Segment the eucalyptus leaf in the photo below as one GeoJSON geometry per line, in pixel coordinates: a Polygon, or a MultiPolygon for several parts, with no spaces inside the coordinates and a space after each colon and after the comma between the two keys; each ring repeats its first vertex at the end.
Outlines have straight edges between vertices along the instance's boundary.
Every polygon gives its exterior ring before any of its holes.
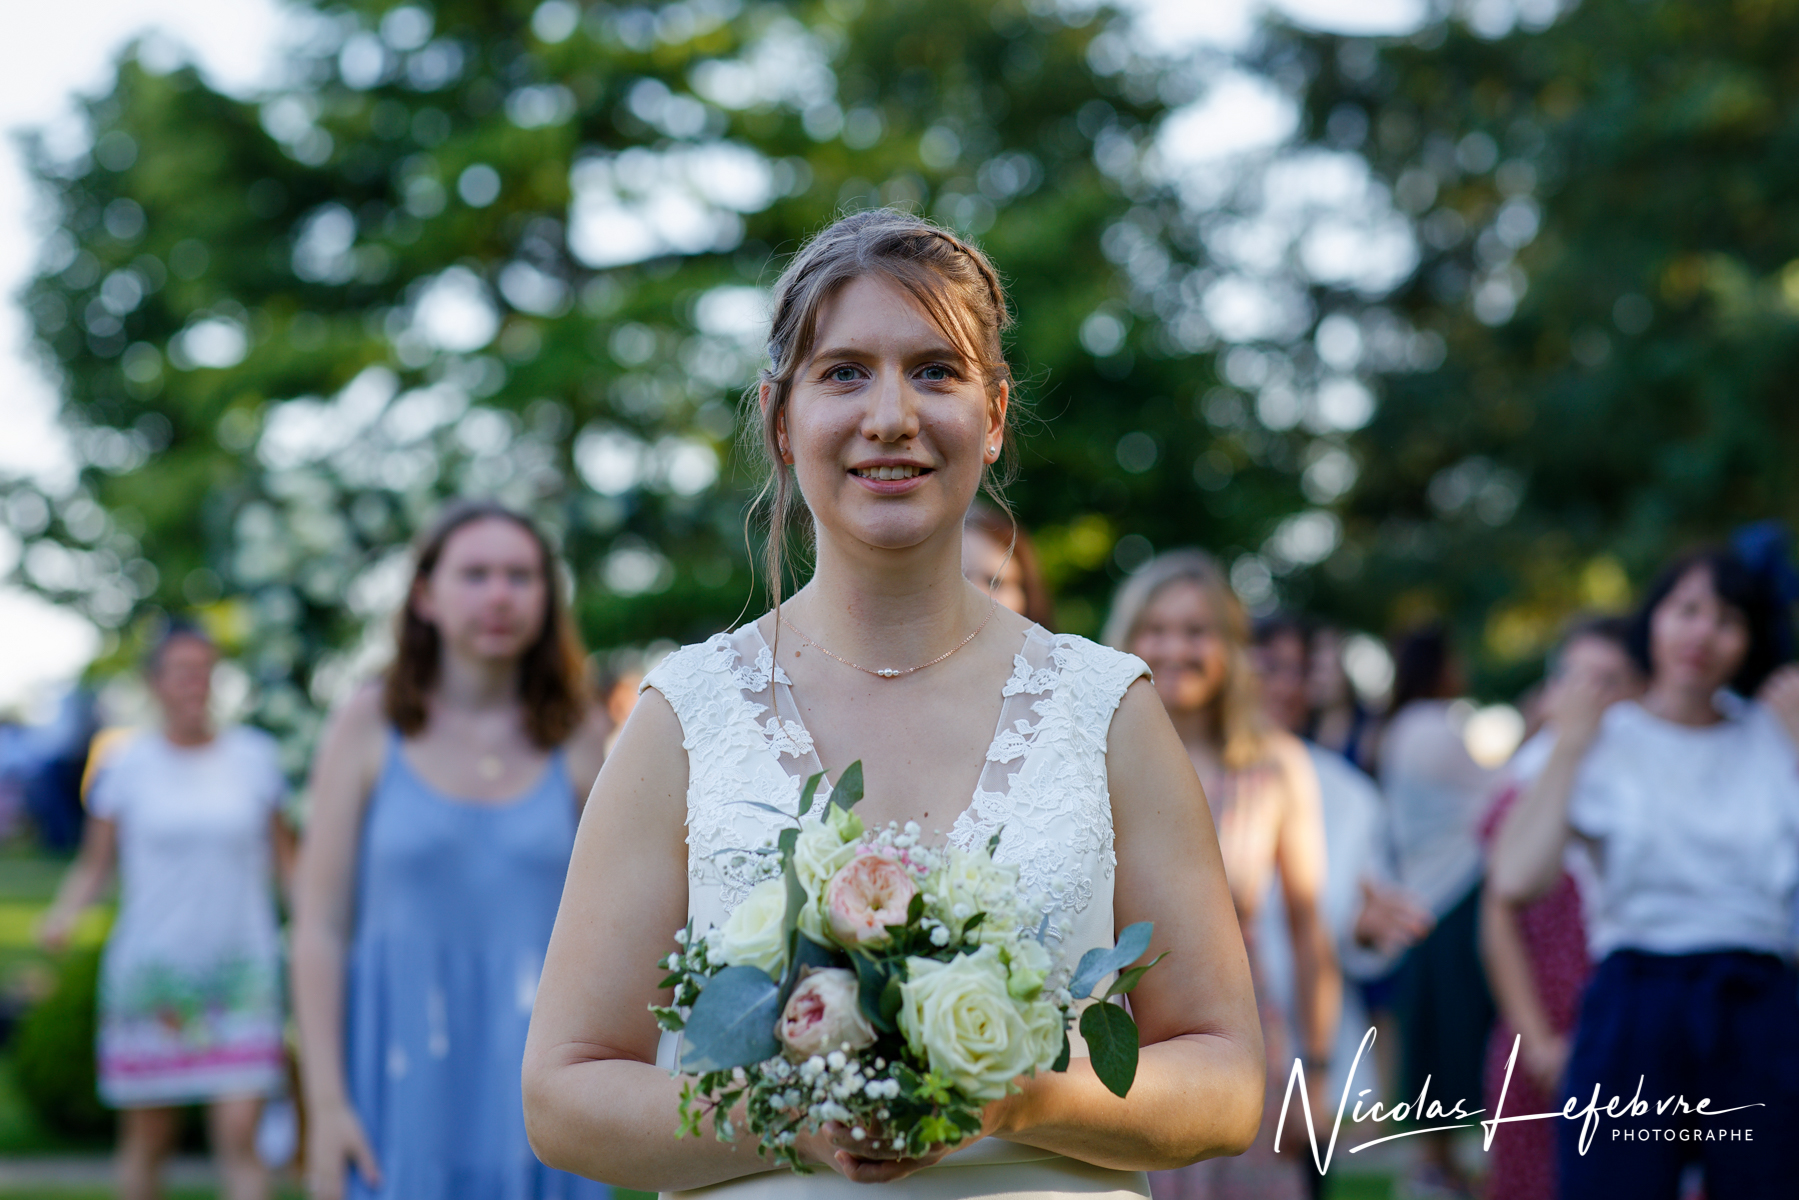
{"type": "Polygon", "coordinates": [[[790,858],[784,865],[783,874],[786,904],[783,920],[783,934],[792,934],[797,930],[799,918],[802,913],[808,897],[804,887],[797,877],[797,872],[790,858]]]}
{"type": "Polygon", "coordinates": [[[996,831],[988,840],[986,846],[986,850],[989,857],[993,856],[999,845],[1004,831],[1003,827],[996,831]]]}
{"type": "Polygon", "coordinates": [[[1066,1071],[1070,1063],[1072,1047],[1071,1040],[1066,1029],[1064,1029],[1062,1048],[1058,1056],[1051,1066],[1051,1071],[1062,1072],[1066,1071]]]}
{"type": "Polygon", "coordinates": [[[864,779],[862,761],[857,760],[844,769],[838,781],[831,791],[830,801],[847,812],[864,797],[864,779]]]}
{"type": "Polygon", "coordinates": [[[1139,1034],[1135,1021],[1121,1006],[1100,1002],[1089,1006],[1080,1017],[1080,1029],[1087,1043],[1093,1069],[1104,1085],[1117,1096],[1125,1098],[1134,1080],[1139,1058],[1139,1034]]]}
{"type": "Polygon", "coordinates": [[[1068,985],[1073,998],[1077,1000],[1088,998],[1101,980],[1106,976],[1127,966],[1145,953],[1149,946],[1153,929],[1153,922],[1139,922],[1127,927],[1121,934],[1113,948],[1094,947],[1082,956],[1074,976],[1068,985]]]}
{"type": "Polygon", "coordinates": [[[1127,993],[1136,987],[1145,973],[1168,955],[1169,951],[1165,951],[1149,963],[1129,969],[1121,973],[1116,981],[1110,986],[1105,994],[1105,998],[1127,993]]]}
{"type": "Polygon", "coordinates": [[[978,929],[983,923],[987,914],[984,910],[975,913],[964,922],[962,932],[964,937],[978,929]]]}
{"type": "Polygon", "coordinates": [[[825,776],[822,771],[813,774],[807,780],[800,795],[798,816],[802,818],[806,816],[810,810],[819,787],[825,776]]]}
{"type": "Polygon", "coordinates": [[[779,1015],[780,987],[767,973],[751,965],[726,967],[713,976],[692,1007],[686,1020],[681,1057],[681,1071],[692,1074],[752,1065],[780,1053],[780,1046],[774,1030],[779,1015]]]}

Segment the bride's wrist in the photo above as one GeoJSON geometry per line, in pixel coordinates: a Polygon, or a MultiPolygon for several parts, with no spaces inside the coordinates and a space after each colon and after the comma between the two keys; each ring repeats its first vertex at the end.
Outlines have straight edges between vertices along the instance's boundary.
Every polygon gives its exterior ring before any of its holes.
{"type": "Polygon", "coordinates": [[[987,1105],[983,1113],[983,1123],[982,1136],[1003,1138],[1019,1134],[1029,1122],[1029,1099],[1031,1090],[1041,1084],[1041,1079],[1026,1078],[1018,1081],[1020,1090],[987,1105]]]}

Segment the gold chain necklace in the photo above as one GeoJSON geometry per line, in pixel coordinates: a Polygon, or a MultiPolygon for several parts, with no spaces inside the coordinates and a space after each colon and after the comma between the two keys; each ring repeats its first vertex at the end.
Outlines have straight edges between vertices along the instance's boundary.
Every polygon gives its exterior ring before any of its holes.
{"type": "Polygon", "coordinates": [[[919,665],[904,669],[894,668],[869,668],[846,659],[815,642],[783,615],[779,619],[808,645],[842,664],[862,672],[884,679],[894,679],[911,674],[942,662],[973,641],[985,628],[990,621],[997,601],[990,596],[989,610],[980,625],[957,645],[939,656],[919,665]]]}

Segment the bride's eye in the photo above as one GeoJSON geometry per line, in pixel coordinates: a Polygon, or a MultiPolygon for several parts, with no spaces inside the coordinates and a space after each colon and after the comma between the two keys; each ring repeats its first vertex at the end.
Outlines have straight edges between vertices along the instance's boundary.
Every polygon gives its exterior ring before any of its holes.
{"type": "Polygon", "coordinates": [[[828,381],[840,383],[854,383],[858,377],[858,369],[846,364],[834,367],[829,370],[826,377],[828,381]]]}
{"type": "Polygon", "coordinates": [[[934,364],[921,368],[919,373],[920,377],[927,382],[947,382],[953,378],[948,368],[940,364],[934,364]]]}

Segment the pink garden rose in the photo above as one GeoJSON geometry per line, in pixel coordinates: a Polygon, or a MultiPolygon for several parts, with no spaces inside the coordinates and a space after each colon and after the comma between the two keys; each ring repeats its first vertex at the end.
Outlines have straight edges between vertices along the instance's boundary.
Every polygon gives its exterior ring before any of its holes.
{"type": "Polygon", "coordinates": [[[790,998],[777,1025],[777,1035],[793,1059],[802,1061],[814,1055],[825,1055],[836,1050],[852,1052],[871,1046],[877,1037],[860,1010],[857,979],[853,971],[837,968],[813,969],[800,980],[790,998]]]}
{"type": "Polygon", "coordinates": [[[845,946],[874,945],[888,941],[888,925],[902,925],[906,922],[908,907],[917,890],[909,871],[899,862],[874,854],[862,854],[835,873],[827,886],[824,906],[831,933],[845,946]]]}

